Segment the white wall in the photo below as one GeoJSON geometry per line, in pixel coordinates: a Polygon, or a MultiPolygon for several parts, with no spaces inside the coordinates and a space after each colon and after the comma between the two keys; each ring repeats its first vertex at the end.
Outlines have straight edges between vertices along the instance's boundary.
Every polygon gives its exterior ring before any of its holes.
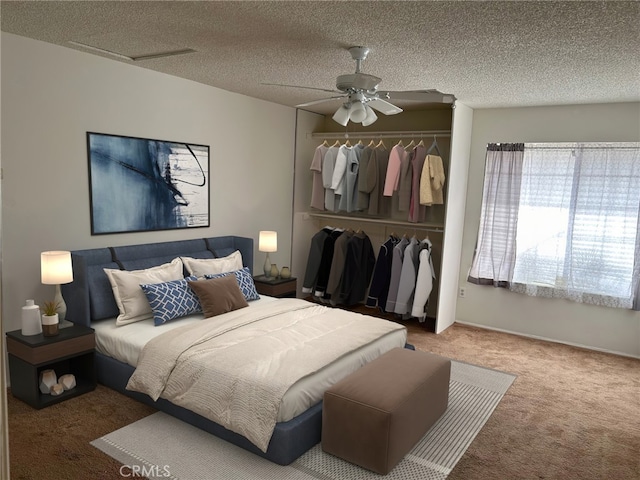
{"type": "Polygon", "coordinates": [[[258,232],[263,228],[280,232],[278,252],[271,254],[272,261],[280,265],[290,264],[291,256],[292,203],[295,123],[295,109],[266,102],[100,57],[2,32],[2,120],[2,270],[3,322],[6,331],[20,328],[20,308],[28,297],[39,303],[53,297],[54,287],[40,285],[40,251],[60,249],[67,250],[235,234],[256,238],[254,268],[260,269],[264,258],[257,251],[258,232]],[[154,232],[91,236],[86,131],[206,144],[210,146],[210,227],[154,232]]]}
{"type": "Polygon", "coordinates": [[[584,141],[640,141],[640,103],[614,104],[474,110],[471,151],[460,278],[460,285],[466,288],[466,299],[459,298],[457,304],[457,321],[492,328],[633,356],[640,357],[640,312],[579,304],[563,299],[551,299],[531,297],[496,288],[474,285],[466,282],[477,236],[481,204],[486,144],[492,142],[561,142],[584,141]]]}

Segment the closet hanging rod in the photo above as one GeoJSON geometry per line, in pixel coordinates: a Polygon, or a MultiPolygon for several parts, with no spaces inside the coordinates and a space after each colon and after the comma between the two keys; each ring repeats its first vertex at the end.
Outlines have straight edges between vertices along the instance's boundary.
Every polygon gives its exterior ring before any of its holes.
{"type": "Polygon", "coordinates": [[[451,130],[426,130],[424,131],[392,131],[370,132],[307,132],[307,138],[339,139],[344,138],[413,138],[430,137],[434,136],[439,137],[451,137],[451,130]]]}

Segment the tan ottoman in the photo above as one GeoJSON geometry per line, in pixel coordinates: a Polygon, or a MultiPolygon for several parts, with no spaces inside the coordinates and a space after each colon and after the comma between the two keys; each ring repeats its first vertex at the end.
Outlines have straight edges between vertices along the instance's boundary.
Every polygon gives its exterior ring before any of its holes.
{"type": "Polygon", "coordinates": [[[326,391],[324,395],[322,425],[322,448],[326,452],[383,475],[391,471],[424,435],[446,410],[448,403],[449,384],[451,363],[449,359],[428,353],[401,348],[396,348],[367,364],[326,391]]]}

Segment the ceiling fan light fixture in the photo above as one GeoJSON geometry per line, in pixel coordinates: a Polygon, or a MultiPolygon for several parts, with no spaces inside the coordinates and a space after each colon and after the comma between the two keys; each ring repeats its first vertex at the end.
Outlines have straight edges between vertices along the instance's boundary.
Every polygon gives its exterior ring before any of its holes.
{"type": "Polygon", "coordinates": [[[365,119],[361,122],[363,126],[368,126],[374,123],[378,118],[373,109],[367,105],[365,107],[366,115],[365,119]]]}
{"type": "Polygon", "coordinates": [[[364,121],[367,116],[367,112],[364,105],[361,101],[357,101],[352,104],[350,115],[350,120],[355,123],[360,123],[364,121]]]}
{"type": "Polygon", "coordinates": [[[346,103],[341,105],[332,117],[334,121],[338,123],[343,126],[346,126],[350,118],[350,104],[346,103]]]}

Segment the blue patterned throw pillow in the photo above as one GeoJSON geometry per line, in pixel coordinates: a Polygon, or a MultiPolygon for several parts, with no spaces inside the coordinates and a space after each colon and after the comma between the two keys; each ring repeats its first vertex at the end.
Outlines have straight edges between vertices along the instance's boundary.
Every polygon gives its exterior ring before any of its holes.
{"type": "Polygon", "coordinates": [[[252,277],[248,267],[244,267],[243,269],[219,274],[206,274],[205,278],[209,279],[214,278],[218,278],[232,274],[234,274],[241,290],[246,300],[250,301],[259,299],[260,297],[257,291],[252,277]]]}
{"type": "Polygon", "coordinates": [[[191,314],[203,312],[201,306],[197,297],[187,282],[198,280],[194,275],[186,278],[157,284],[146,284],[140,285],[146,296],[152,309],[154,318],[154,323],[157,327],[171,320],[191,314]]]}

